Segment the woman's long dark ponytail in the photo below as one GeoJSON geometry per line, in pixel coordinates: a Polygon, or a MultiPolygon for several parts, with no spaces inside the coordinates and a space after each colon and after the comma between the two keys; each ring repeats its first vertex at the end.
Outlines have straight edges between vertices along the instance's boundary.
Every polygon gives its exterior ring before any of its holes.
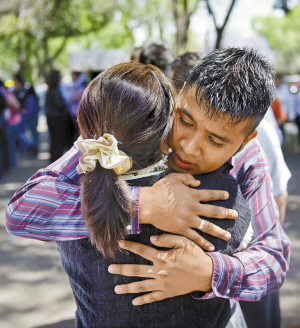
{"type": "MultiPolygon", "coordinates": [[[[160,70],[151,65],[145,65],[131,62],[117,65],[105,71],[92,81],[86,90],[81,101],[78,116],[78,122],[82,139],[93,138],[97,139],[105,133],[110,133],[119,141],[118,148],[132,158],[133,162],[132,170],[143,169],[158,162],[161,158],[160,141],[166,136],[170,129],[170,118],[172,113],[174,89],[171,83],[160,70]]],[[[82,213],[85,220],[92,244],[106,257],[115,257],[116,253],[119,248],[118,241],[125,237],[127,229],[134,211],[134,206],[129,188],[126,183],[112,170],[103,169],[98,161],[95,170],[83,175],[81,179],[81,203],[82,213]]]]}
{"type": "Polygon", "coordinates": [[[82,214],[85,219],[87,228],[90,233],[90,238],[92,242],[105,257],[114,257],[118,248],[118,241],[125,237],[127,225],[130,223],[130,218],[133,213],[133,203],[131,199],[127,184],[121,179],[117,177],[113,170],[104,170],[98,162],[96,169],[82,177],[81,184],[82,188],[81,192],[82,214]]]}

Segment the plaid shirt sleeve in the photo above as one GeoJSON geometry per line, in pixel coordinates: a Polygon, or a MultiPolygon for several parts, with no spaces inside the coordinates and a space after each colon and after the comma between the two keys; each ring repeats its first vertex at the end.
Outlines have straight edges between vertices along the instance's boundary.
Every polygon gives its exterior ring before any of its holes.
{"type": "MultiPolygon", "coordinates": [[[[76,155],[76,151],[73,147],[61,160],[61,162],[56,162],[55,166],[40,170],[25,183],[25,185],[16,192],[6,207],[6,229],[9,234],[26,238],[36,239],[46,241],[58,241],[71,240],[90,237],[81,213],[80,190],[80,184],[73,179],[76,174],[76,166],[79,160],[75,160],[76,155]]],[[[131,223],[128,227],[128,234],[132,234],[139,233],[139,228],[138,219],[132,218],[131,223]]],[[[137,204],[136,214],[138,218],[138,204],[140,187],[132,187],[131,190],[133,198],[137,204]]]]}
{"type": "Polygon", "coordinates": [[[212,291],[204,295],[202,299],[218,297],[240,300],[253,301],[259,300],[262,297],[273,290],[280,288],[284,281],[289,266],[291,242],[280,225],[278,209],[273,196],[272,188],[272,184],[269,172],[268,162],[264,153],[257,142],[253,141],[239,154],[234,157],[234,168],[231,173],[238,179],[243,195],[246,199],[252,211],[252,223],[254,230],[253,240],[249,244],[246,250],[236,253],[231,257],[220,253],[214,252],[207,254],[212,258],[213,264],[212,291]]]}

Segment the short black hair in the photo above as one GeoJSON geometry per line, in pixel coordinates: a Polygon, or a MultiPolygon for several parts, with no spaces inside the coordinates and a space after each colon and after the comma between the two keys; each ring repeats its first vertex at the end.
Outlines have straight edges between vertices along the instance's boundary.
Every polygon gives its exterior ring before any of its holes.
{"type": "Polygon", "coordinates": [[[181,90],[184,84],[184,83],[187,79],[190,72],[197,63],[203,58],[204,54],[202,53],[190,52],[186,52],[186,53],[175,58],[171,65],[171,78],[176,87],[177,90],[181,90]]]}
{"type": "Polygon", "coordinates": [[[15,74],[14,74],[13,78],[17,80],[23,85],[24,85],[24,79],[22,74],[21,73],[17,73],[15,74]]]}
{"type": "Polygon", "coordinates": [[[205,107],[206,113],[210,118],[216,115],[221,118],[225,114],[229,114],[233,124],[236,124],[249,118],[253,118],[253,123],[250,128],[250,134],[255,129],[265,114],[274,98],[275,94],[274,75],[274,70],[266,59],[257,51],[253,49],[232,47],[219,50],[215,50],[208,53],[192,70],[187,80],[187,87],[196,87],[196,99],[198,104],[205,107]]]}
{"type": "Polygon", "coordinates": [[[52,70],[47,77],[47,80],[48,88],[52,89],[53,88],[57,88],[59,85],[61,76],[59,71],[57,70],[52,70]]]}
{"type": "Polygon", "coordinates": [[[142,49],[139,59],[140,63],[147,64],[151,64],[157,67],[161,70],[168,76],[170,70],[170,66],[174,58],[174,57],[170,49],[164,44],[160,42],[146,42],[142,49]]]}

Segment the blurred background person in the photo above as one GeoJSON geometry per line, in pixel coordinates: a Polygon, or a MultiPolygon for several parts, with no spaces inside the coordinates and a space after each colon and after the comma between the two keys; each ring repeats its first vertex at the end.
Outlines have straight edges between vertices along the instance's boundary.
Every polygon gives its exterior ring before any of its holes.
{"type": "Polygon", "coordinates": [[[55,161],[62,156],[64,151],[66,147],[66,134],[68,121],[68,117],[67,106],[63,98],[59,87],[61,79],[60,72],[56,70],[50,72],[48,79],[48,89],[46,93],[46,98],[45,102],[47,123],[50,135],[50,161],[51,163],[55,161]]]}
{"type": "Polygon", "coordinates": [[[67,105],[68,109],[69,117],[67,129],[67,137],[66,135],[67,148],[71,148],[79,136],[79,130],[77,120],[77,115],[81,98],[83,94],[85,87],[86,79],[82,79],[87,75],[83,74],[80,78],[81,72],[72,72],[72,86],[70,90],[70,97],[69,101],[67,105]]]}
{"type": "Polygon", "coordinates": [[[15,88],[14,93],[19,101],[21,108],[21,122],[24,134],[29,131],[31,139],[31,143],[27,150],[29,155],[36,156],[38,153],[39,137],[37,129],[38,122],[39,106],[39,100],[33,87],[28,81],[25,86],[24,80],[21,74],[15,74],[13,78],[15,84],[15,88]]]}
{"type": "Polygon", "coordinates": [[[9,163],[12,168],[16,165],[17,157],[17,148],[23,155],[27,151],[32,144],[30,140],[27,137],[24,128],[22,124],[21,110],[21,106],[17,98],[12,91],[5,89],[5,95],[7,103],[8,112],[7,119],[7,135],[9,147],[9,163]]]}
{"type": "Polygon", "coordinates": [[[175,59],[171,64],[171,72],[170,77],[172,80],[178,92],[181,90],[188,76],[190,71],[195,65],[203,56],[205,54],[192,52],[188,52],[184,54],[175,58],[175,59]]]}
{"type": "Polygon", "coordinates": [[[71,75],[72,75],[72,83],[59,83],[59,90],[62,97],[67,108],[66,122],[65,139],[65,146],[67,149],[71,148],[78,137],[79,136],[79,132],[77,120],[77,114],[79,106],[80,101],[84,90],[84,86],[87,80],[87,73],[82,73],[73,71],[71,75]]]}
{"type": "Polygon", "coordinates": [[[7,107],[7,103],[5,95],[6,91],[3,83],[0,79],[0,178],[1,178],[5,172],[8,172],[10,166],[9,159],[9,146],[7,134],[7,119],[5,113],[6,115],[7,107]]]}
{"type": "Polygon", "coordinates": [[[299,83],[298,91],[295,95],[294,98],[295,118],[295,122],[297,126],[298,130],[298,138],[299,146],[298,150],[300,147],[300,93],[299,89],[300,85],[299,83]]]}
{"type": "Polygon", "coordinates": [[[282,107],[286,114],[288,119],[292,122],[295,118],[295,114],[294,101],[293,96],[290,91],[289,85],[283,82],[283,77],[281,74],[277,73],[275,77],[276,93],[276,95],[280,102],[282,107]]]}
{"type": "Polygon", "coordinates": [[[170,76],[171,64],[174,59],[174,57],[171,51],[164,43],[160,42],[149,42],[151,41],[144,43],[140,56],[139,61],[144,64],[151,64],[157,67],[163,71],[165,75],[169,77],[170,76]]]}
{"type": "Polygon", "coordinates": [[[280,143],[280,145],[282,145],[283,139],[283,133],[278,124],[273,111],[271,107],[270,107],[266,113],[264,119],[264,121],[267,121],[275,130],[280,143]]]}
{"type": "Polygon", "coordinates": [[[284,124],[287,120],[288,118],[286,113],[278,97],[277,96],[271,104],[271,107],[275,117],[277,123],[283,134],[284,136],[284,124]]]}
{"type": "Polygon", "coordinates": [[[139,62],[140,60],[140,56],[142,51],[142,47],[134,47],[131,53],[131,55],[130,60],[135,62],[139,62]]]}
{"type": "MultiPolygon", "coordinates": [[[[270,172],[273,183],[273,194],[279,210],[279,217],[281,225],[283,225],[285,218],[286,208],[288,193],[287,188],[288,182],[291,177],[291,173],[285,162],[277,134],[273,126],[264,118],[257,128],[258,134],[256,138],[258,139],[267,156],[270,166],[270,172]]],[[[248,327],[249,328],[281,328],[281,319],[279,299],[279,291],[264,296],[260,301],[254,302],[239,301],[248,327]]]]}

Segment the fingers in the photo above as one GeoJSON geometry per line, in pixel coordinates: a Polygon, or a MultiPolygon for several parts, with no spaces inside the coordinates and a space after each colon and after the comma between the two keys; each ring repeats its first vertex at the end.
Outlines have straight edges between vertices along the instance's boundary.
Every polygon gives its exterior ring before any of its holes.
{"type": "Polygon", "coordinates": [[[225,208],[220,206],[211,205],[205,204],[199,204],[198,212],[198,216],[199,215],[210,218],[229,219],[236,219],[238,216],[238,212],[234,210],[225,208]]]}
{"type": "Polygon", "coordinates": [[[156,289],[155,284],[157,285],[157,282],[154,281],[154,279],[149,279],[145,280],[131,283],[124,285],[119,285],[114,288],[116,289],[114,289],[117,294],[124,294],[141,293],[153,291],[156,289]]]}
{"type": "Polygon", "coordinates": [[[133,277],[136,276],[140,277],[149,278],[153,277],[153,266],[149,265],[129,264],[113,264],[108,267],[108,271],[113,274],[117,274],[120,275],[133,277]]]}
{"type": "Polygon", "coordinates": [[[208,251],[213,251],[214,249],[214,245],[209,242],[204,238],[201,236],[195,231],[191,229],[189,229],[186,234],[185,236],[198,245],[203,249],[207,250],[208,251]]]}
{"type": "Polygon", "coordinates": [[[148,260],[153,262],[154,259],[157,253],[157,250],[149,246],[144,245],[139,243],[123,240],[119,241],[119,246],[124,249],[128,250],[148,260]]]}
{"type": "Polygon", "coordinates": [[[154,292],[150,293],[147,294],[134,299],[132,303],[133,305],[137,306],[154,302],[162,300],[168,297],[165,292],[161,291],[152,291],[154,292]]]}
{"type": "Polygon", "coordinates": [[[182,174],[181,177],[182,175],[181,179],[182,183],[186,185],[187,186],[194,187],[198,187],[200,185],[200,181],[195,179],[191,174],[182,174]]]}
{"type": "Polygon", "coordinates": [[[171,180],[180,182],[187,186],[196,187],[197,187],[200,185],[200,181],[195,179],[191,174],[173,173],[172,173],[168,176],[171,180]]]}
{"type": "Polygon", "coordinates": [[[217,190],[211,190],[202,189],[194,191],[198,194],[199,201],[203,202],[207,202],[217,200],[223,200],[228,199],[229,195],[227,191],[217,190]]]}
{"type": "Polygon", "coordinates": [[[230,233],[225,230],[222,229],[218,226],[204,219],[200,218],[200,224],[198,227],[198,229],[208,234],[219,238],[225,240],[229,240],[231,237],[230,233]]]}
{"type": "MultiPolygon", "coordinates": [[[[169,234],[162,234],[164,235],[156,236],[151,236],[150,239],[153,244],[160,247],[171,248],[177,248],[182,247],[184,242],[186,242],[187,239],[185,237],[177,235],[169,234]]],[[[166,253],[168,252],[163,252],[159,251],[161,252],[157,252],[156,257],[162,254],[162,253],[166,253]]]]}

